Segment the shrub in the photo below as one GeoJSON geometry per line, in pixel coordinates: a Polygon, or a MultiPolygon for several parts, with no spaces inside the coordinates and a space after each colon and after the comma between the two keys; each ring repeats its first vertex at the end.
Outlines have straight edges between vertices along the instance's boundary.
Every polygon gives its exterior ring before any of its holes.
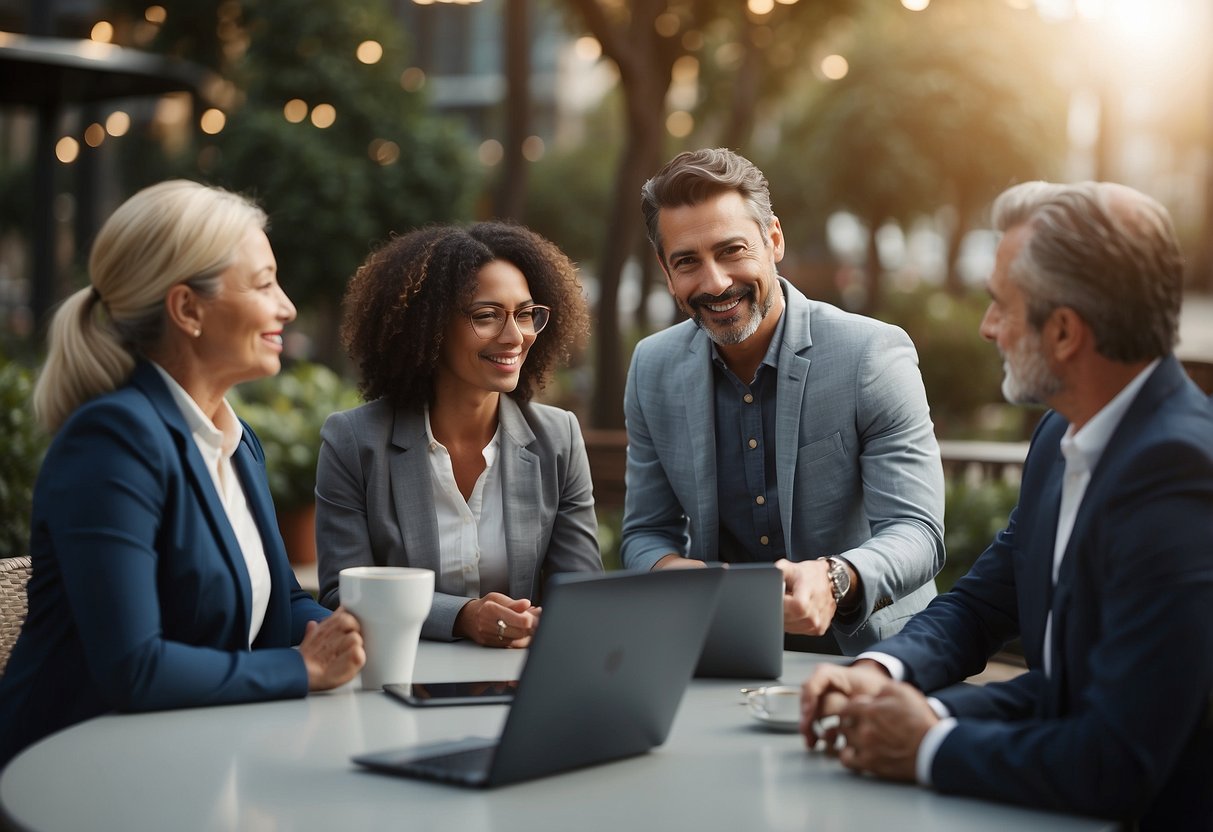
{"type": "Polygon", "coordinates": [[[29,528],[34,483],[49,441],[47,436],[35,421],[31,405],[34,375],[32,370],[0,358],[0,435],[5,439],[0,445],[0,558],[28,554],[29,528]]]}
{"type": "Polygon", "coordinates": [[[233,407],[250,425],[264,448],[270,489],[277,511],[284,511],[304,507],[314,501],[315,480],[320,441],[320,428],[331,413],[356,407],[361,401],[356,389],[327,367],[318,364],[299,362],[278,375],[242,385],[231,396],[233,407]]]}

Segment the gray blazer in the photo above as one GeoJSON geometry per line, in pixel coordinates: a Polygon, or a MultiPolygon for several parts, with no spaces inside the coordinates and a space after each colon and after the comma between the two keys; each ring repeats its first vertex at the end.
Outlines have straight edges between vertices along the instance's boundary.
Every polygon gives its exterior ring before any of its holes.
{"type": "MultiPolygon", "coordinates": [[[[439,545],[424,417],[420,410],[398,410],[381,400],[329,416],[322,429],[316,491],[316,529],[321,603],[335,609],[339,603],[339,573],[342,568],[361,565],[391,565],[439,569],[439,545]]],[[[576,415],[562,409],[533,403],[522,405],[502,395],[499,408],[504,515],[511,597],[538,600],[544,577],[556,571],[602,571],[588,459],[576,415]]],[[[452,640],[455,618],[468,598],[438,592],[421,634],[428,639],[452,640]]]]}
{"type": "MultiPolygon", "coordinates": [[[[847,558],[861,578],[864,592],[859,611],[834,620],[833,631],[845,653],[853,654],[895,632],[936,594],[933,578],[944,562],[943,530],[944,490],[941,462],[913,344],[901,329],[810,300],[780,277],[786,301],[784,335],[778,358],[776,436],[779,503],[789,560],[799,561],[832,555],[847,558]]],[[[709,338],[690,320],[641,340],[633,355],[624,397],[628,436],[625,508],[620,549],[625,567],[647,569],[669,552],[707,561],[718,560],[719,514],[714,434],[713,376],[709,338]]]]}

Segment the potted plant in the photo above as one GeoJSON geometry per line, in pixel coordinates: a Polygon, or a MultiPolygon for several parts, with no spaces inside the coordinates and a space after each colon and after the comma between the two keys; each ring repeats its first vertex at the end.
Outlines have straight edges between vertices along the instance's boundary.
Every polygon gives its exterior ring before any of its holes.
{"type": "Polygon", "coordinates": [[[331,413],[352,408],[362,402],[357,390],[328,367],[308,362],[296,362],[278,375],[241,385],[232,397],[233,407],[251,426],[264,448],[269,485],[278,515],[278,521],[289,558],[295,564],[312,563],[316,558],[315,535],[315,477],[320,444],[320,428],[331,413]]]}

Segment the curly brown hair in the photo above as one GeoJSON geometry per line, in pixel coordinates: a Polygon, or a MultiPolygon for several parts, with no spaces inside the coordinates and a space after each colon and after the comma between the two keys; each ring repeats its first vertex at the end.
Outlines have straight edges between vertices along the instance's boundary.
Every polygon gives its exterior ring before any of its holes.
{"type": "Polygon", "coordinates": [[[552,318],[531,347],[512,396],[523,403],[546,384],[548,374],[557,361],[567,361],[574,345],[589,335],[589,314],[575,266],[556,245],[523,226],[499,222],[480,222],[465,228],[451,225],[428,226],[394,238],[372,253],[351,279],[343,301],[342,342],[361,373],[360,389],[367,400],[385,399],[397,407],[419,407],[431,399],[433,378],[447,329],[461,315],[476,291],[476,274],[493,259],[507,261],[523,272],[534,302],[552,307],[552,318]]]}

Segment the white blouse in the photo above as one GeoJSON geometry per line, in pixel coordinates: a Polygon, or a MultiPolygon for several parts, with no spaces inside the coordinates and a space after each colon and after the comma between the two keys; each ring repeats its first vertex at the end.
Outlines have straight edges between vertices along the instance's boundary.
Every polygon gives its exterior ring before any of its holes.
{"type": "Polygon", "coordinates": [[[509,594],[509,574],[503,515],[503,488],[497,463],[500,450],[500,425],[483,452],[486,467],[478,479],[469,498],[465,500],[457,485],[449,452],[432,434],[428,406],[425,411],[425,425],[428,443],[428,454],[434,486],[434,501],[440,552],[440,569],[436,577],[436,590],[448,594],[478,599],[493,591],[509,594]]]}

